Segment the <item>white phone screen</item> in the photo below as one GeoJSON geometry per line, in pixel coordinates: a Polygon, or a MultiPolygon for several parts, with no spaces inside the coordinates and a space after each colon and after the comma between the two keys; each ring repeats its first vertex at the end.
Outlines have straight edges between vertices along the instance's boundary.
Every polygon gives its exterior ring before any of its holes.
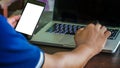
{"type": "Polygon", "coordinates": [[[30,3],[27,3],[25,8],[19,21],[16,27],[16,31],[29,35],[32,35],[36,26],[41,15],[44,9],[44,6],[42,6],[30,3]]]}

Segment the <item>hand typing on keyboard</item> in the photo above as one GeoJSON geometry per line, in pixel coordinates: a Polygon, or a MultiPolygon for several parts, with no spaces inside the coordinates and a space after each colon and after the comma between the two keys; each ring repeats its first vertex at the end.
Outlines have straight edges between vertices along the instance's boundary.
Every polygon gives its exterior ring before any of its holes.
{"type": "Polygon", "coordinates": [[[104,26],[102,26],[99,24],[93,25],[95,24],[90,24],[88,25],[84,28],[79,29],[75,35],[75,41],[77,46],[81,45],[80,46],[80,48],[82,43],[83,47],[85,47],[89,49],[95,51],[93,52],[97,52],[95,54],[99,53],[103,48],[105,44],[108,37],[110,36],[111,32],[107,30],[108,29],[104,26]]]}

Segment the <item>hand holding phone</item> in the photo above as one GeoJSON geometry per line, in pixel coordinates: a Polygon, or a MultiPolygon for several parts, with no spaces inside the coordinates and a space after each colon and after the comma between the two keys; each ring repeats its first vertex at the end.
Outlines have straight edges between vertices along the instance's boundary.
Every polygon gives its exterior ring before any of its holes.
{"type": "Polygon", "coordinates": [[[32,0],[28,0],[22,13],[20,20],[19,20],[17,25],[16,26],[15,30],[22,33],[29,35],[32,35],[35,29],[35,27],[36,27],[42,13],[44,9],[45,5],[44,3],[38,1],[32,0]]]}

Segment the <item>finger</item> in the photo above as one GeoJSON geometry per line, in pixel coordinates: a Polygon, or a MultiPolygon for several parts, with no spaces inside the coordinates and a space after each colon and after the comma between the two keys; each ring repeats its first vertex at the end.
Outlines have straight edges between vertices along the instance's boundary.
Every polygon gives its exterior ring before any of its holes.
{"type": "Polygon", "coordinates": [[[81,28],[77,30],[75,34],[79,34],[80,32],[84,30],[84,28],[81,28]]]}
{"type": "Polygon", "coordinates": [[[96,26],[92,23],[88,24],[85,28],[86,29],[94,28],[96,26]]]}
{"type": "Polygon", "coordinates": [[[79,30],[84,30],[84,28],[80,28],[79,30]]]}
{"type": "Polygon", "coordinates": [[[16,21],[20,19],[21,16],[19,15],[11,17],[14,18],[16,21]]]}
{"type": "Polygon", "coordinates": [[[104,33],[106,32],[107,28],[104,26],[101,27],[101,32],[104,33]]]}
{"type": "Polygon", "coordinates": [[[16,23],[13,23],[12,26],[15,27],[16,25],[16,23]]]}
{"type": "Polygon", "coordinates": [[[11,18],[11,22],[14,23],[16,20],[17,19],[11,18]]]}
{"type": "Polygon", "coordinates": [[[97,30],[101,30],[99,29],[103,26],[101,24],[97,23],[95,27],[96,27],[97,30]]]}
{"type": "Polygon", "coordinates": [[[111,32],[110,31],[106,31],[105,33],[105,37],[108,38],[111,34],[111,32]]]}

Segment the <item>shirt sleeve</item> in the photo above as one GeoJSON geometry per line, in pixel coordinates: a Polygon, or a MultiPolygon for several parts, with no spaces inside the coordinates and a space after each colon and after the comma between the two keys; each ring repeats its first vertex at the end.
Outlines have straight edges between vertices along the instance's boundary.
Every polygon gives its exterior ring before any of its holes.
{"type": "Polygon", "coordinates": [[[44,61],[44,52],[39,48],[37,46],[30,43],[28,41],[23,35],[15,31],[14,28],[11,27],[7,21],[8,20],[4,17],[0,15],[0,68],[38,68],[38,67],[40,68],[42,65],[44,61]]]}

